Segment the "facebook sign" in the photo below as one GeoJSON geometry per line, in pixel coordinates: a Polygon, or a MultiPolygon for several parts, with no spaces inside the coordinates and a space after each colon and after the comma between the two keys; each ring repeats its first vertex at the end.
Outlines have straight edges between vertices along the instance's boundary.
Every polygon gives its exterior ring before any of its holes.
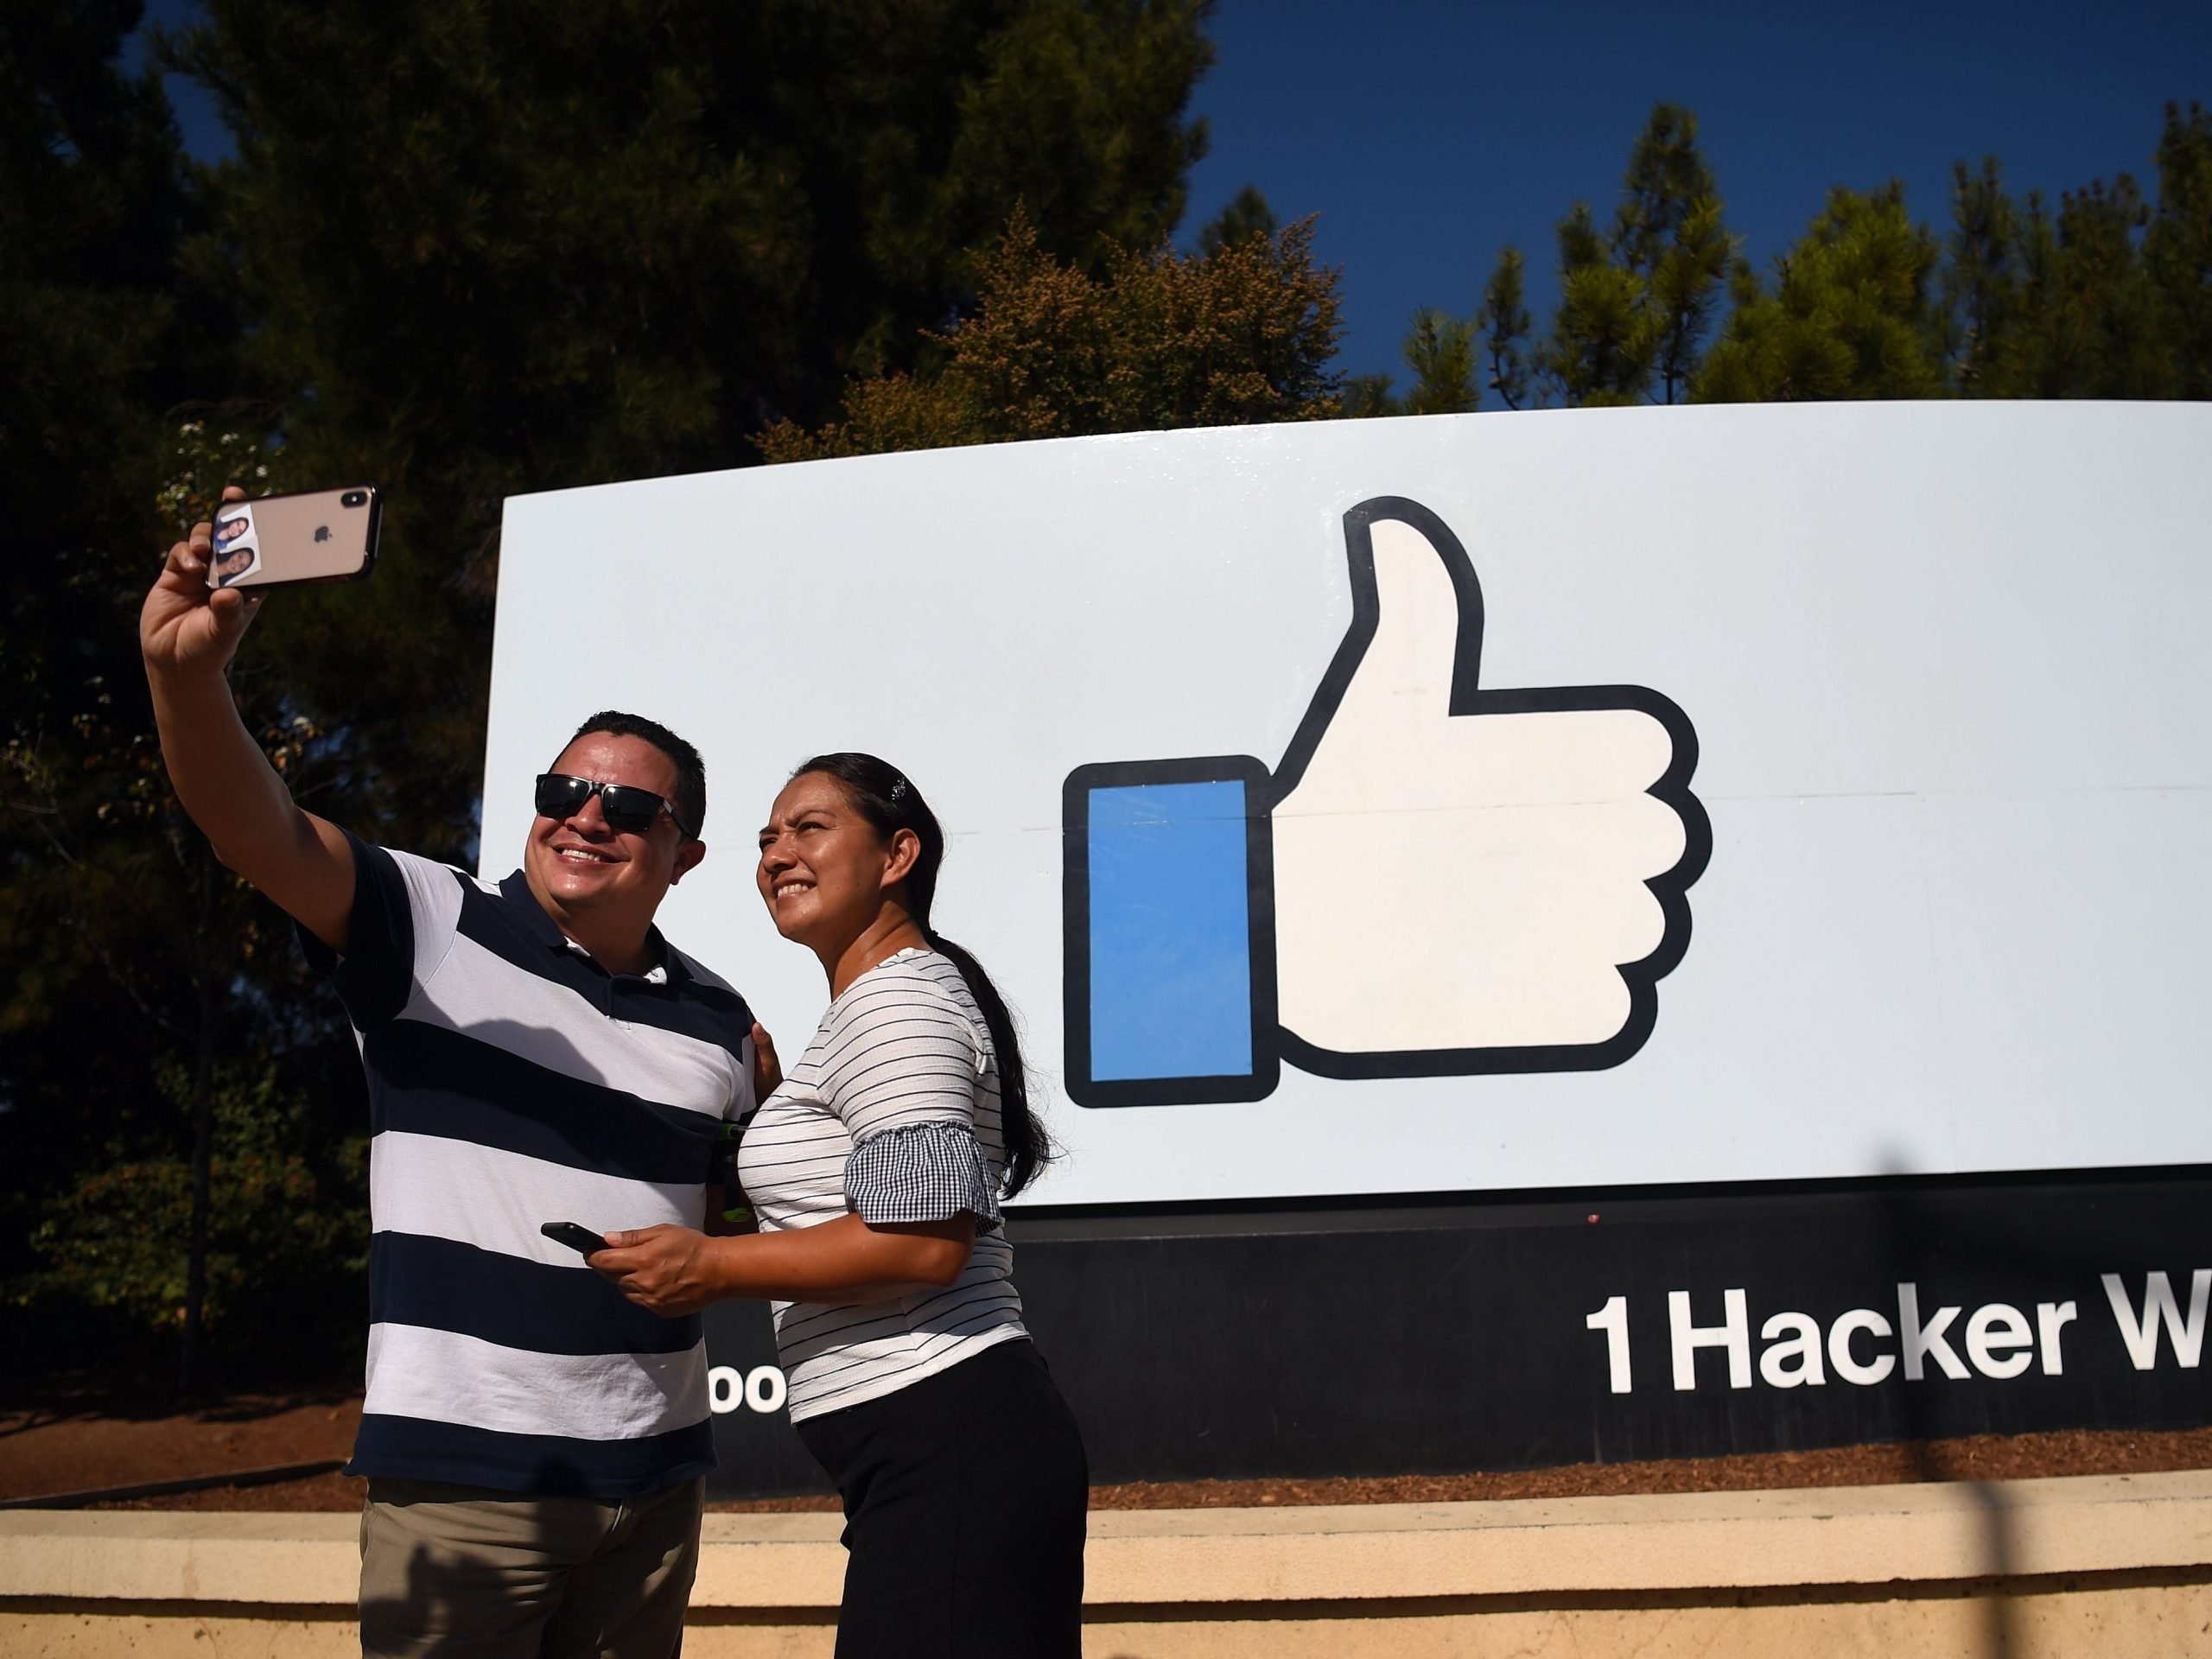
{"type": "Polygon", "coordinates": [[[1273,1093],[1282,1059],[1318,1076],[1347,1078],[1604,1069],[1629,1058],[1653,1030],[1658,980],[1679,962],[1689,934],[1687,894],[1711,853],[1708,820],[1688,785],[1698,747],[1688,717],[1659,692],[1625,684],[1495,691],[1478,683],[1485,612],[1472,562],[1443,519],[1412,500],[1388,497],[1357,504],[1344,517],[1352,622],[1277,769],[1245,756],[1095,764],[1071,772],[1064,790],[1065,1066],[1070,1096],[1086,1107],[1251,1100],[1273,1093]]]}

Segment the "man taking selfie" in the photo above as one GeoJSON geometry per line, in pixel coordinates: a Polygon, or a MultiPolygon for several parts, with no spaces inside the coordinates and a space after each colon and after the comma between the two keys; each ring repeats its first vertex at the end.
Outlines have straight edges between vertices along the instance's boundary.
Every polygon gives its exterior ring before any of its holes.
{"type": "Polygon", "coordinates": [[[675,1655],[696,1564],[704,1475],[713,1460],[703,1342],[697,1318],[664,1319],[632,1304],[543,1224],[575,1222],[594,1234],[665,1223],[701,1228],[720,1126],[751,1109],[774,1061],[741,996],[663,939],[652,919],[665,893],[703,859],[704,772],[692,747],[651,720],[609,711],[587,719],[538,784],[521,868],[497,885],[365,841],[299,808],[239,719],[225,675],[264,597],[211,588],[212,527],[202,522],[171,553],[141,613],[142,642],[165,760],[179,799],[224,863],[295,918],[312,962],[333,980],[359,1040],[372,1103],[372,1249],[366,1402],[350,1472],[368,1477],[360,1599],[363,1650],[371,1655],[675,1655]]]}

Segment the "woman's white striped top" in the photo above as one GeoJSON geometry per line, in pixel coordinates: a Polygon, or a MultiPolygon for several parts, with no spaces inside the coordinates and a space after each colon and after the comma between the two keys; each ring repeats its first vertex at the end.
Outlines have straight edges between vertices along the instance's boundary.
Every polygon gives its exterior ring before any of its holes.
{"type": "Polygon", "coordinates": [[[906,950],[863,974],[832,1002],[807,1051],[746,1128],[738,1157],[739,1178],[764,1231],[816,1226],[856,1211],[870,1220],[931,1219],[976,1209],[980,1224],[970,1262],[950,1287],[877,1304],[775,1303],[774,1316],[793,1421],[877,1398],[942,1370],[996,1343],[1027,1336],[1004,1233],[993,1224],[1005,1160],[995,1059],[985,1020],[953,962],[936,951],[906,950]]]}

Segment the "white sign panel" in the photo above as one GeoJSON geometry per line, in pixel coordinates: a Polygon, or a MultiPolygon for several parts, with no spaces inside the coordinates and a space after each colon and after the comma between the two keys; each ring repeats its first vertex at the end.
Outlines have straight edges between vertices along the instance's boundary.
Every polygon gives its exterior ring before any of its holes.
{"type": "Polygon", "coordinates": [[[791,1056],[827,1000],[818,965],[774,934],[752,884],[753,833],[792,764],[825,749],[874,751],[915,779],[951,837],[933,921],[983,959],[1025,1020],[1035,1091],[1065,1154],[1034,1201],[1116,1203],[2212,1162],[2212,957],[2211,408],[2182,405],[1891,404],[1548,412],[1205,430],[867,458],[639,482],[512,499],[503,543],[485,804],[485,872],[512,868],[531,820],[530,783],[592,709],[624,707],[674,726],[708,758],[710,855],[663,910],[669,934],[741,988],[791,1056]]]}

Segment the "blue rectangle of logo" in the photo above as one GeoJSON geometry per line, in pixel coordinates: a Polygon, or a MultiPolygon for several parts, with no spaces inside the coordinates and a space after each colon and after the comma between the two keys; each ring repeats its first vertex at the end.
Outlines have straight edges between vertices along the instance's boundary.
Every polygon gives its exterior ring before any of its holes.
{"type": "Polygon", "coordinates": [[[1087,806],[1092,1076],[1102,1080],[1245,1076],[1252,1071],[1252,984],[1245,790],[1242,781],[1222,781],[1093,789],[1087,806]]]}

